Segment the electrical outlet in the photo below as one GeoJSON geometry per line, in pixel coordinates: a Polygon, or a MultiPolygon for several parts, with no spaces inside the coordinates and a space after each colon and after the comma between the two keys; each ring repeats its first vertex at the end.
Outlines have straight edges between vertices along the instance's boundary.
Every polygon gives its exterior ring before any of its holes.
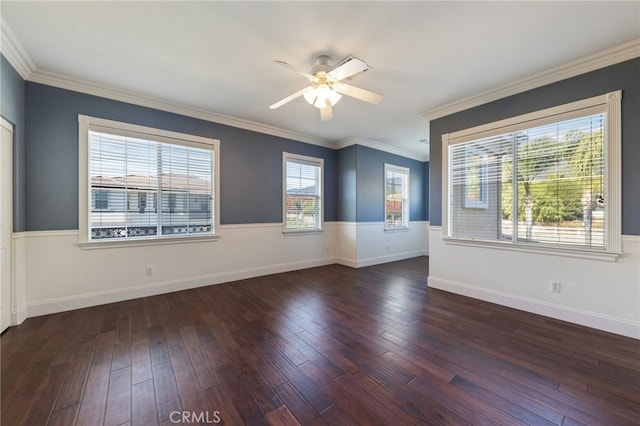
{"type": "Polygon", "coordinates": [[[550,290],[551,292],[556,293],[560,293],[561,291],[561,286],[560,282],[554,281],[551,282],[550,290]]]}
{"type": "Polygon", "coordinates": [[[147,276],[151,276],[152,274],[152,267],[148,266],[145,269],[145,275],[147,276]]]}

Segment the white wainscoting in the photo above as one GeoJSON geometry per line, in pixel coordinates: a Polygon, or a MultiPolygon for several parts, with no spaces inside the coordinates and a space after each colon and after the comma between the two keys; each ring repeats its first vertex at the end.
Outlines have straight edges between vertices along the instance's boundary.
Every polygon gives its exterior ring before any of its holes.
{"type": "Polygon", "coordinates": [[[12,300],[11,325],[21,324],[27,317],[26,294],[26,232],[12,233],[12,277],[11,286],[12,300]]]}
{"type": "Polygon", "coordinates": [[[327,222],[323,233],[284,235],[280,223],[220,226],[220,240],[191,243],[152,245],[84,250],[78,246],[78,230],[14,233],[14,280],[17,298],[13,324],[20,324],[25,318],[108,303],[288,271],[336,263],[354,267],[360,267],[428,254],[428,222],[411,222],[409,231],[385,233],[383,223],[365,223],[327,222]],[[152,269],[151,275],[145,275],[148,267],[152,269]]]}
{"type": "Polygon", "coordinates": [[[385,231],[383,222],[336,222],[336,243],[338,250],[336,262],[348,266],[356,268],[406,259],[429,254],[428,229],[430,223],[422,221],[410,222],[408,229],[399,231],[385,231]]]}
{"type": "Polygon", "coordinates": [[[26,273],[23,286],[26,290],[26,316],[29,317],[107,303],[270,274],[335,263],[333,255],[333,225],[329,223],[324,233],[290,236],[283,236],[281,224],[265,224],[221,226],[219,241],[86,250],[77,247],[78,231],[26,232],[24,236],[26,273]],[[151,275],[146,275],[146,267],[153,269],[151,275]]]}
{"type": "Polygon", "coordinates": [[[455,293],[618,334],[640,339],[640,236],[622,236],[623,254],[614,262],[580,259],[543,254],[537,254],[446,244],[442,239],[442,227],[430,227],[430,275],[428,281],[430,287],[455,293]],[[552,281],[561,282],[561,293],[552,293],[549,287],[552,281]]]}

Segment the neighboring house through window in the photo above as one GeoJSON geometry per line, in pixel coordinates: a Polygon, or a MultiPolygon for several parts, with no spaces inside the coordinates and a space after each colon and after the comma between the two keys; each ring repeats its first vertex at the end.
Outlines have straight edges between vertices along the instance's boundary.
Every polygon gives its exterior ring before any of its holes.
{"type": "Polygon", "coordinates": [[[92,193],[94,201],[93,205],[95,210],[106,210],[109,208],[108,201],[108,191],[104,191],[95,189],[97,190],[92,190],[92,193]]]}
{"type": "Polygon", "coordinates": [[[318,231],[322,229],[323,193],[323,173],[324,163],[323,159],[292,154],[284,152],[283,157],[283,224],[284,232],[318,231]]]}
{"type": "Polygon", "coordinates": [[[218,220],[217,195],[218,180],[216,172],[218,165],[219,141],[211,139],[89,117],[79,115],[80,129],[80,195],[81,243],[88,243],[138,240],[158,240],[171,237],[215,237],[218,220]],[[89,195],[93,199],[90,204],[83,202],[89,195]],[[82,208],[89,205],[90,209],[82,208]]]}
{"type": "Polygon", "coordinates": [[[443,224],[445,237],[449,242],[492,243],[504,248],[560,251],[564,252],[603,253],[610,259],[621,251],[620,236],[620,106],[621,92],[608,94],[449,134],[443,136],[444,171],[443,224]]]}

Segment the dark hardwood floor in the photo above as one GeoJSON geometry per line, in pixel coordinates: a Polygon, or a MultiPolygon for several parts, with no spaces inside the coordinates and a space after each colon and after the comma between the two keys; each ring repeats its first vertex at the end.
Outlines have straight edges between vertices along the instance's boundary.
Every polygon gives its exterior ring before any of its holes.
{"type": "Polygon", "coordinates": [[[409,424],[564,425],[588,424],[617,425],[640,424],[640,341],[621,337],[427,288],[428,259],[424,257],[356,270],[337,265],[286,273],[28,319],[22,325],[9,329],[1,336],[1,425],[144,425],[186,423],[242,425],[336,424],[340,425],[409,424]]]}

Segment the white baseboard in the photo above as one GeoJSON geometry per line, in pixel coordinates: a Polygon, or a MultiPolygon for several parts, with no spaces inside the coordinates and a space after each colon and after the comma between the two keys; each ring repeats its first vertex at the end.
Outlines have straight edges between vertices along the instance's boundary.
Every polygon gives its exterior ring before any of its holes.
{"type": "Polygon", "coordinates": [[[0,309],[0,333],[2,332],[8,327],[12,324],[11,321],[11,317],[10,313],[8,309],[6,310],[0,309]]]}
{"type": "Polygon", "coordinates": [[[335,263],[345,266],[353,268],[358,268],[358,264],[357,260],[350,258],[340,257],[336,257],[335,259],[335,263]]]}
{"type": "Polygon", "coordinates": [[[425,250],[414,251],[401,253],[394,253],[389,255],[373,257],[355,260],[354,262],[356,266],[353,267],[358,268],[370,266],[403,260],[421,256],[425,256],[429,253],[425,250]]]}
{"type": "Polygon", "coordinates": [[[16,323],[24,322],[24,318],[44,315],[111,303],[168,293],[200,287],[219,284],[261,276],[326,265],[335,263],[335,258],[324,258],[307,261],[287,263],[227,272],[196,277],[190,277],[186,279],[162,282],[139,286],[83,294],[31,303],[27,304],[26,310],[21,313],[23,320],[16,323]]]}
{"type": "Polygon", "coordinates": [[[509,307],[561,320],[633,338],[640,339],[640,323],[588,311],[542,301],[484,288],[439,278],[429,275],[428,282],[429,287],[498,304],[509,307]]]}
{"type": "Polygon", "coordinates": [[[27,311],[26,306],[23,307],[17,310],[13,310],[11,313],[11,326],[23,324],[22,323],[27,319],[27,311]]]}

